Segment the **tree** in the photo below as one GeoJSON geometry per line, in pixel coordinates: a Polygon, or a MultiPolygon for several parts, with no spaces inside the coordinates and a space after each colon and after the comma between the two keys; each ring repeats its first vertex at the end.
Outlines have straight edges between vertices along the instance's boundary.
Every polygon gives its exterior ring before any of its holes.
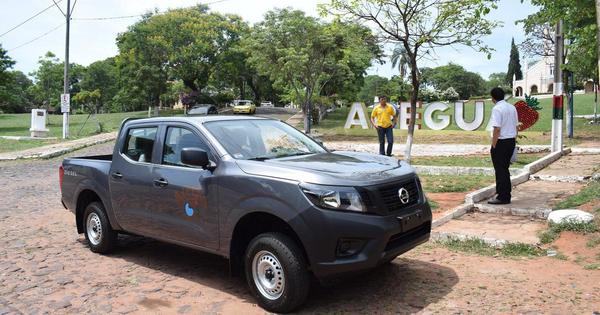
{"type": "Polygon", "coordinates": [[[11,75],[9,74],[7,70],[11,68],[16,63],[7,55],[7,51],[2,48],[1,43],[0,45],[0,87],[5,86],[10,79],[11,79],[11,75]]]}
{"type": "Polygon", "coordinates": [[[268,76],[275,86],[285,91],[288,100],[295,100],[303,105],[305,131],[310,134],[311,124],[310,119],[315,98],[319,97],[325,86],[337,78],[342,78],[346,81],[354,81],[360,79],[379,50],[372,35],[368,29],[354,24],[335,22],[328,24],[313,17],[306,16],[304,12],[285,9],[278,9],[267,13],[263,22],[256,24],[251,36],[246,39],[245,46],[250,56],[249,61],[257,69],[260,74],[268,76]]]}
{"type": "Polygon", "coordinates": [[[146,102],[155,106],[159,104],[162,94],[167,93],[168,88],[166,81],[171,80],[181,80],[187,88],[194,92],[201,92],[207,85],[216,68],[217,62],[220,54],[228,50],[235,42],[239,41],[239,31],[246,26],[239,16],[209,13],[207,5],[199,5],[194,7],[170,10],[162,14],[148,14],[139,22],[131,26],[128,31],[120,35],[117,40],[120,53],[117,59],[117,64],[124,79],[122,83],[118,98],[123,100],[130,96],[136,103],[133,107],[138,107],[140,103],[146,102]]]}
{"type": "Polygon", "coordinates": [[[0,111],[7,113],[22,113],[31,108],[32,104],[31,96],[28,91],[33,84],[31,80],[26,75],[20,71],[12,71],[8,72],[9,80],[5,84],[0,86],[0,111]]]}
{"type": "Polygon", "coordinates": [[[487,54],[489,59],[491,50],[482,40],[485,35],[489,35],[498,23],[485,19],[491,8],[496,8],[496,0],[459,0],[455,1],[439,0],[423,0],[419,1],[403,0],[331,0],[330,4],[322,6],[322,13],[328,12],[339,17],[362,21],[371,25],[378,29],[382,41],[396,43],[404,46],[409,60],[410,75],[412,87],[411,98],[411,115],[404,158],[410,162],[416,116],[416,107],[419,95],[420,82],[418,68],[418,61],[426,56],[440,46],[465,45],[487,54]]]}
{"type": "Polygon", "coordinates": [[[60,96],[63,91],[63,81],[64,67],[62,62],[51,52],[47,52],[44,56],[39,58],[38,65],[38,69],[29,75],[34,76],[34,85],[29,89],[36,106],[40,106],[49,110],[54,109],[60,105],[60,96]]]}
{"type": "Polygon", "coordinates": [[[488,78],[488,79],[485,84],[485,88],[486,94],[492,89],[496,87],[500,87],[506,91],[510,91],[511,89],[510,85],[507,85],[506,80],[507,75],[506,72],[500,72],[496,73],[491,73],[488,78]]]}
{"type": "Polygon", "coordinates": [[[506,83],[512,87],[513,77],[516,77],[516,80],[521,80],[523,75],[521,69],[519,52],[517,46],[516,46],[513,37],[511,44],[511,49],[509,62],[508,66],[508,70],[506,76],[506,83]]]}
{"type": "Polygon", "coordinates": [[[104,60],[97,61],[89,65],[83,74],[80,84],[81,89],[87,91],[93,91],[98,90],[100,97],[98,101],[98,109],[103,108],[110,108],[113,99],[118,91],[118,72],[115,60],[116,59],[112,57],[104,60]]]}
{"type": "Polygon", "coordinates": [[[381,95],[385,95],[390,97],[398,92],[398,87],[392,84],[387,78],[375,75],[369,75],[364,78],[364,83],[357,95],[357,100],[358,100],[368,105],[373,104],[374,98],[381,95]]]}
{"type": "Polygon", "coordinates": [[[459,95],[460,99],[466,100],[473,96],[485,94],[485,82],[479,74],[468,71],[461,66],[450,62],[448,65],[432,68],[423,68],[421,71],[421,80],[423,84],[430,85],[437,91],[442,92],[452,87],[459,95]]]}
{"type": "Polygon", "coordinates": [[[401,45],[397,44],[394,49],[390,58],[392,64],[392,68],[395,68],[397,64],[400,77],[403,81],[406,76],[408,64],[409,64],[409,58],[406,49],[401,45]]]}
{"type": "MultiPolygon", "coordinates": [[[[60,102],[60,96],[63,92],[64,68],[64,62],[62,62],[51,52],[47,52],[44,56],[40,58],[38,62],[39,66],[37,70],[29,74],[34,77],[34,85],[30,87],[28,92],[30,93],[36,106],[40,106],[49,110],[59,110],[60,102]]],[[[80,91],[80,83],[86,68],[78,64],[70,63],[69,92],[72,97],[80,91]]]]}
{"type": "Polygon", "coordinates": [[[596,20],[596,0],[532,0],[531,3],[539,8],[539,11],[518,22],[523,24],[527,38],[521,45],[527,48],[526,52],[532,56],[554,56],[554,27],[559,20],[563,20],[564,37],[568,43],[563,62],[568,60],[567,64],[562,65],[563,69],[573,72],[577,80],[585,80],[597,77],[598,71],[597,67],[599,44],[597,35],[598,31],[596,20]]]}

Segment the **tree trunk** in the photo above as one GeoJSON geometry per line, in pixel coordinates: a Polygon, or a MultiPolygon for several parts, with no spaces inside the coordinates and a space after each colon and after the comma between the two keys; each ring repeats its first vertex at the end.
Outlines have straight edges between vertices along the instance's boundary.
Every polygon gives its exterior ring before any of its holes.
{"type": "Polygon", "coordinates": [[[306,135],[311,133],[312,117],[312,90],[307,89],[305,96],[305,102],[303,107],[304,113],[304,127],[306,135]]]}
{"type": "Polygon", "coordinates": [[[416,112],[418,97],[419,86],[420,84],[418,76],[418,71],[416,59],[416,53],[410,57],[411,61],[410,68],[411,66],[411,79],[413,90],[411,93],[411,104],[410,121],[409,123],[404,158],[407,163],[410,163],[411,157],[411,153],[413,141],[414,133],[416,118],[416,112]]]}

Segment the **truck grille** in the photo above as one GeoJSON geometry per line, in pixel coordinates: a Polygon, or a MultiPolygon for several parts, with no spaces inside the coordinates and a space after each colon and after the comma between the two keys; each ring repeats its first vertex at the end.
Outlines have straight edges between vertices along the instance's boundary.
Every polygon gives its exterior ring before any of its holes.
{"type": "Polygon", "coordinates": [[[412,177],[414,178],[380,185],[361,187],[356,187],[367,210],[373,214],[386,215],[410,208],[413,206],[418,204],[420,200],[420,191],[421,189],[417,177],[412,177]],[[402,203],[399,196],[399,191],[402,187],[407,190],[409,194],[409,201],[406,203],[402,203]]]}
{"type": "Polygon", "coordinates": [[[395,183],[378,187],[378,192],[383,203],[388,212],[394,212],[414,205],[419,202],[419,195],[418,186],[414,178],[406,182],[395,183]],[[399,191],[402,187],[407,190],[409,194],[409,199],[407,203],[402,202],[399,195],[399,191]]]}

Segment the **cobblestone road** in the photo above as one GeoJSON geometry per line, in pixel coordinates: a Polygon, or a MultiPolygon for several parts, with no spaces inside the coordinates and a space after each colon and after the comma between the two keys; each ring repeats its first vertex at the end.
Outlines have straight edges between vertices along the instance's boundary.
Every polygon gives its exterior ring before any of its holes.
{"type": "MultiPolygon", "coordinates": [[[[222,258],[139,237],[120,236],[120,245],[114,254],[104,256],[90,253],[82,235],[77,235],[73,215],[61,207],[58,184],[58,166],[63,158],[53,160],[0,162],[0,174],[4,184],[0,188],[0,314],[43,314],[170,313],[244,314],[265,313],[254,302],[242,279],[229,276],[227,262],[222,258]]],[[[314,286],[302,312],[315,313],[481,313],[525,313],[530,312],[589,313],[600,310],[600,272],[586,270],[570,262],[549,258],[522,260],[459,254],[434,245],[425,245],[384,267],[330,287],[314,286]]],[[[112,151],[112,142],[77,151],[70,155],[104,154],[112,151]]]]}

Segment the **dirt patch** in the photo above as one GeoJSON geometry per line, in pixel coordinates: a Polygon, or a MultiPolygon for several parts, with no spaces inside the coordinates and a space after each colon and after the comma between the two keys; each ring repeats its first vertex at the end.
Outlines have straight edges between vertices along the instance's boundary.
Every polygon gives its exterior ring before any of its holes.
{"type": "Polygon", "coordinates": [[[465,199],[466,193],[462,193],[427,193],[427,198],[436,202],[439,206],[433,212],[442,212],[451,209],[464,203],[465,199]]]}
{"type": "Polygon", "coordinates": [[[586,235],[568,231],[566,231],[561,233],[560,237],[554,242],[553,246],[556,247],[559,252],[567,256],[567,258],[581,265],[596,263],[600,263],[600,243],[592,247],[587,245],[590,240],[596,238],[600,238],[600,233],[595,233],[586,235]]]}
{"type": "Polygon", "coordinates": [[[600,199],[596,200],[595,200],[582,205],[578,207],[580,209],[591,213],[595,213],[596,211],[600,209],[600,199]]]}

